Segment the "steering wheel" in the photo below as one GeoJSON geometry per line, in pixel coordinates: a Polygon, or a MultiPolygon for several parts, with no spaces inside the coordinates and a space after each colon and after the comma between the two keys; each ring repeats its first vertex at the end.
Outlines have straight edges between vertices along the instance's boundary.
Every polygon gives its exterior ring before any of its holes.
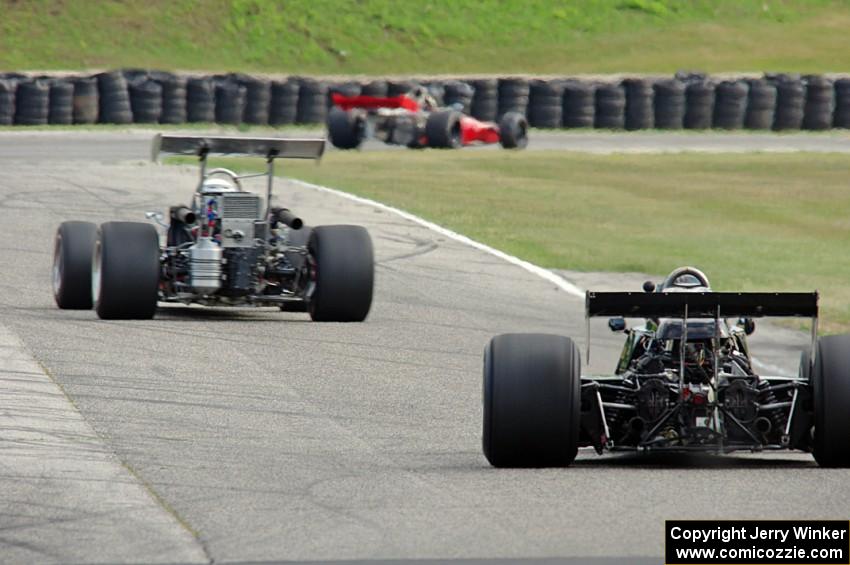
{"type": "Polygon", "coordinates": [[[223,168],[214,168],[207,172],[204,178],[206,179],[215,176],[221,176],[229,178],[235,185],[239,192],[244,192],[241,184],[240,177],[233,171],[229,169],[223,168]]]}
{"type": "Polygon", "coordinates": [[[706,275],[698,269],[686,266],[678,268],[671,272],[663,282],[661,286],[661,290],[665,290],[668,288],[678,286],[673,283],[680,277],[686,275],[690,275],[696,278],[702,286],[709,288],[710,286],[706,275]]]}

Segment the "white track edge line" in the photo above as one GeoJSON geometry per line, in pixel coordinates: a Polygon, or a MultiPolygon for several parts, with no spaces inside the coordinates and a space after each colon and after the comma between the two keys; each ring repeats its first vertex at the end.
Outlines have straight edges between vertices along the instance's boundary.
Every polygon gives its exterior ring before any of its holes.
{"type": "Polygon", "coordinates": [[[368,198],[357,196],[350,193],[324,186],[311,183],[296,179],[286,179],[293,183],[311,189],[332,194],[361,204],[368,205],[393,214],[420,225],[441,235],[490,254],[540,277],[550,282],[565,292],[577,298],[584,298],[586,292],[554,272],[494,248],[413,214],[368,198]]]}
{"type": "MultiPolygon", "coordinates": [[[[517,266],[554,284],[560,289],[573,296],[579,298],[585,298],[585,291],[554,272],[494,248],[420,217],[414,214],[369,198],[361,197],[344,191],[296,179],[286,179],[295,184],[309,189],[332,194],[351,201],[370,206],[392,213],[451,239],[485,252],[517,266]]],[[[761,362],[758,358],[752,357],[753,362],[778,375],[783,375],[787,373],[777,366],[761,362]]]]}

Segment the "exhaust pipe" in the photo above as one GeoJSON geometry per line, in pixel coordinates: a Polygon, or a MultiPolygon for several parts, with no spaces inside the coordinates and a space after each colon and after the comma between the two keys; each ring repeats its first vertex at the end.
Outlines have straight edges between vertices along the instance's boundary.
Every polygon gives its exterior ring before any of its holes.
{"type": "Polygon", "coordinates": [[[646,423],[644,419],[640,417],[632,417],[628,422],[628,427],[631,432],[639,437],[645,429],[646,423]]]}
{"type": "Polygon", "coordinates": [[[303,225],[303,221],[288,209],[284,208],[273,208],[272,213],[272,221],[282,223],[292,229],[297,230],[301,229],[303,225]]]}
{"type": "Polygon", "coordinates": [[[755,428],[759,433],[765,434],[769,432],[772,428],[772,422],[768,418],[764,417],[759,417],[755,422],[755,428]]]}
{"type": "Polygon", "coordinates": [[[188,225],[194,224],[197,218],[194,212],[189,208],[185,206],[176,206],[170,208],[170,216],[172,221],[181,222],[188,225]]]}

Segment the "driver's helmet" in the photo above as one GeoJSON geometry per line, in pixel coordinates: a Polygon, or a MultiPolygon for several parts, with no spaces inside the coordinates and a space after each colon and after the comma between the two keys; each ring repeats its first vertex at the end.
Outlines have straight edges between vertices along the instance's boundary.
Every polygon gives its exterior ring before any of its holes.
{"type": "Polygon", "coordinates": [[[219,177],[215,177],[213,178],[208,178],[204,179],[199,188],[199,192],[203,194],[217,194],[227,192],[238,192],[237,188],[233,182],[227,179],[219,177]]]}
{"type": "Polygon", "coordinates": [[[416,101],[423,109],[430,110],[437,108],[437,103],[435,98],[430,93],[427,87],[419,85],[413,88],[408,95],[408,96],[416,101]]]}
{"type": "Polygon", "coordinates": [[[691,288],[703,286],[703,285],[697,277],[692,274],[683,274],[678,277],[672,281],[672,285],[678,287],[687,288],[691,288]]]}

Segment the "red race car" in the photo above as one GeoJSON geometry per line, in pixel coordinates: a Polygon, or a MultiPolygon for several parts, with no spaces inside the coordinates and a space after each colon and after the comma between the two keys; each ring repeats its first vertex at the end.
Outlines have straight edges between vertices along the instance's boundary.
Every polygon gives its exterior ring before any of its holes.
{"type": "Polygon", "coordinates": [[[500,144],[505,148],[524,148],[527,144],[528,123],[524,115],[517,112],[506,112],[498,123],[480,121],[454,108],[440,108],[424,88],[418,88],[410,93],[391,97],[364,96],[347,96],[337,93],[332,94],[333,105],[328,116],[328,133],[332,144],[339,149],[356,149],[364,139],[373,138],[381,140],[388,144],[401,145],[413,148],[455,148],[475,144],[500,144]]]}

